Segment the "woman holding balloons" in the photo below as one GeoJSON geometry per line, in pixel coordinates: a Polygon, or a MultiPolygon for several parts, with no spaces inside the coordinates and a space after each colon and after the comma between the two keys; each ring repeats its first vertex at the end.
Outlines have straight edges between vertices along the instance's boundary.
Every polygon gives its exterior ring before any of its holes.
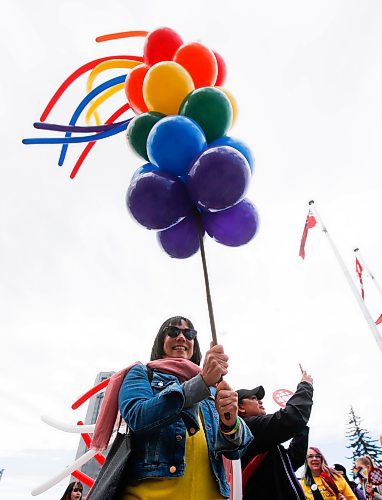
{"type": "Polygon", "coordinates": [[[154,500],[174,498],[185,500],[208,500],[229,497],[230,492],[223,463],[223,455],[229,459],[238,459],[251,439],[250,431],[237,415],[237,395],[222,378],[228,371],[228,356],[224,354],[222,346],[214,345],[206,354],[202,369],[200,367],[201,355],[196,332],[190,320],[179,315],[168,319],[161,326],[154,342],[148,367],[138,364],[130,370],[123,381],[119,395],[120,412],[132,432],[133,445],[127,473],[128,481],[124,498],[131,500],[154,500]]]}

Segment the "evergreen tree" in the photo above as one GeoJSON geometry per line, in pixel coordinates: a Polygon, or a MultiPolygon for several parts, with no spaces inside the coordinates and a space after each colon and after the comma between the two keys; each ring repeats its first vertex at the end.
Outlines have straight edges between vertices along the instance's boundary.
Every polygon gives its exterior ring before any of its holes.
{"type": "Polygon", "coordinates": [[[378,441],[371,438],[369,431],[361,427],[361,418],[355,414],[353,407],[351,407],[349,414],[348,429],[346,434],[350,442],[350,445],[346,447],[352,449],[352,457],[346,457],[353,460],[353,465],[355,465],[356,458],[364,455],[368,455],[372,458],[376,465],[380,467],[382,464],[382,448],[378,445],[378,441]]]}

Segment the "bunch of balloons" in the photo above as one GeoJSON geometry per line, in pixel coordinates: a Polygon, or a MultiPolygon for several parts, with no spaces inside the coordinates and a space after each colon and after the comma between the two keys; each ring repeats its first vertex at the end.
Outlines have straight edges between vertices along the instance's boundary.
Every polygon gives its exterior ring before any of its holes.
{"type": "Polygon", "coordinates": [[[74,178],[83,162],[97,141],[127,130],[128,142],[134,151],[147,162],[134,173],[127,194],[126,203],[133,217],[146,228],[157,231],[159,244],[171,257],[186,258],[198,251],[202,235],[206,233],[220,243],[230,246],[242,246],[254,237],[258,228],[258,216],[254,205],[245,197],[254,167],[254,160],[250,150],[243,142],[227,135],[235,120],[237,112],[235,99],[229,91],[223,87],[226,76],[226,64],[221,56],[199,42],[184,43],[180,35],[170,28],[159,28],[149,33],[145,31],[131,31],[97,37],[98,42],[135,36],[145,37],[143,56],[123,55],[104,57],[85,64],[66,79],[53,96],[35,126],[40,129],[65,132],[65,137],[23,139],[24,144],[62,144],[58,164],[63,166],[69,143],[87,143],[70,174],[74,178]],[[88,95],[79,103],[67,125],[44,123],[61,96],[71,83],[89,70],[87,84],[88,95]],[[102,123],[98,111],[101,104],[119,91],[124,91],[126,102],[102,123]],[[94,81],[103,71],[117,68],[128,68],[130,72],[115,77],[93,88],[94,81]],[[77,122],[86,109],[86,126],[78,126],[77,122]],[[133,111],[135,116],[116,121],[127,111],[133,111]]]}
{"type": "Polygon", "coordinates": [[[128,142],[134,151],[148,162],[142,166],[134,173],[126,197],[127,206],[133,217],[146,228],[158,231],[158,242],[171,257],[188,258],[199,250],[199,234],[205,232],[220,243],[230,246],[242,245],[253,239],[258,227],[258,216],[254,205],[245,198],[254,165],[253,157],[250,150],[243,142],[226,135],[233,124],[236,108],[233,96],[221,86],[225,80],[226,68],[222,57],[199,42],[184,43],[178,34],[169,28],[160,28],[147,35],[144,51],[144,63],[134,68],[126,78],[125,91],[129,104],[138,115],[130,123],[127,129],[128,142]]]}

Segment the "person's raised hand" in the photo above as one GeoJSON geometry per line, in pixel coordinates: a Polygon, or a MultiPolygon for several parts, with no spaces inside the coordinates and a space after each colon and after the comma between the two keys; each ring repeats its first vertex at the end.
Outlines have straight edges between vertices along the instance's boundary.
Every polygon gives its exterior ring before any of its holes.
{"type": "Polygon", "coordinates": [[[225,380],[221,380],[217,386],[217,391],[215,399],[215,405],[217,410],[219,414],[220,420],[227,426],[231,426],[235,425],[238,414],[238,396],[236,392],[232,390],[229,384],[225,380]]]}
{"type": "Polygon", "coordinates": [[[307,382],[312,385],[313,385],[313,379],[310,374],[309,374],[304,370],[302,373],[302,377],[300,382],[307,382]]]}
{"type": "Polygon", "coordinates": [[[212,386],[216,384],[220,381],[222,377],[228,373],[228,356],[224,352],[223,346],[219,345],[213,345],[206,353],[202,370],[201,374],[203,379],[207,386],[212,386]]]}

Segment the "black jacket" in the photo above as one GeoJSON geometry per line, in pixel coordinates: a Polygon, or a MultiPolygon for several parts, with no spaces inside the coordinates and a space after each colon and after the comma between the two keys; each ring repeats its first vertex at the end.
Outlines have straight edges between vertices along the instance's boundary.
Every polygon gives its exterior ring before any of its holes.
{"type": "Polygon", "coordinates": [[[243,494],[243,500],[287,500],[306,499],[293,471],[297,470],[304,463],[308,447],[308,437],[309,429],[306,425],[309,419],[313,402],[312,400],[313,390],[312,385],[306,382],[302,382],[298,386],[295,393],[288,401],[285,408],[280,410],[273,414],[268,414],[263,416],[251,417],[245,420],[253,435],[254,439],[247,449],[241,460],[243,470],[255,455],[267,451],[267,455],[249,479],[243,494]],[[280,444],[293,438],[287,450],[280,444]]]}

